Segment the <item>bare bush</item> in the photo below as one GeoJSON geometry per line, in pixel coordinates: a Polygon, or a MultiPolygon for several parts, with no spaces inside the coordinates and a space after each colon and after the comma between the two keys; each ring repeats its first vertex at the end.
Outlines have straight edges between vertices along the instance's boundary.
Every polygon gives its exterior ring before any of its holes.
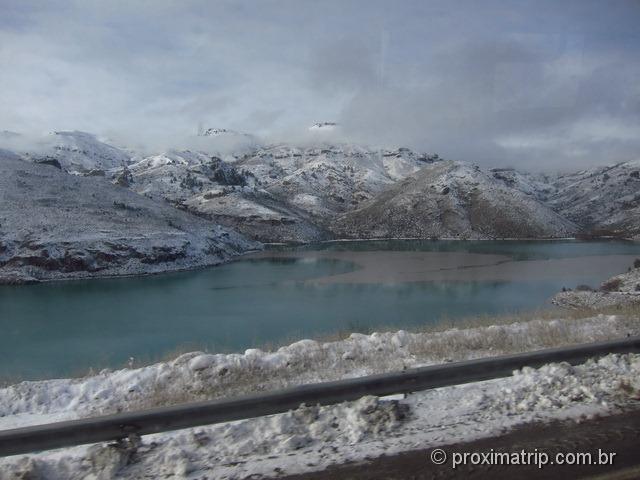
{"type": "Polygon", "coordinates": [[[610,292],[619,291],[619,290],[622,285],[622,280],[618,278],[613,278],[603,283],[600,288],[601,291],[610,292]]]}

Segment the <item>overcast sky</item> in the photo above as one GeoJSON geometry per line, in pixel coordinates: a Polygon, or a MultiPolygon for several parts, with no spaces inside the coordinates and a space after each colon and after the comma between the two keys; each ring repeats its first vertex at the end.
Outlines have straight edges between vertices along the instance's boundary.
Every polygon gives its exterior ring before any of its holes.
{"type": "Polygon", "coordinates": [[[0,129],[24,132],[75,129],[151,142],[194,133],[200,121],[206,126],[232,128],[276,139],[294,139],[315,121],[337,121],[347,139],[377,145],[407,146],[437,152],[442,156],[489,165],[511,165],[529,169],[574,167],[640,158],[640,0],[434,1],[262,0],[244,1],[56,1],[0,0],[0,129]]]}

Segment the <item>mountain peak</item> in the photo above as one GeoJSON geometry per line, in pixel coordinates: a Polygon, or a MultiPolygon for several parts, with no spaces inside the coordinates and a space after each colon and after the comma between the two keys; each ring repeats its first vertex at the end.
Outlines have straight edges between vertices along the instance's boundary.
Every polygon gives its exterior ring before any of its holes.
{"type": "Polygon", "coordinates": [[[208,128],[198,135],[201,136],[215,137],[222,136],[251,136],[248,134],[236,131],[231,129],[221,128],[208,128]]]}
{"type": "Polygon", "coordinates": [[[311,131],[331,131],[335,130],[338,126],[338,124],[334,122],[318,122],[313,125],[308,129],[311,131]]]}

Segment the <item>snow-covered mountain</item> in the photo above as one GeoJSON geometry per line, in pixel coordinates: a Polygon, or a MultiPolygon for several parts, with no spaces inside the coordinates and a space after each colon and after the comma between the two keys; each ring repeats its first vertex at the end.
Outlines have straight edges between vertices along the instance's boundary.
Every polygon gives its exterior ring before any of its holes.
{"type": "Polygon", "coordinates": [[[131,160],[131,156],[128,152],[98,140],[95,136],[89,133],[76,131],[61,131],[52,133],[48,138],[42,140],[42,150],[34,152],[25,152],[26,157],[38,161],[49,159],[54,159],[58,161],[62,168],[71,173],[84,173],[94,170],[107,170],[125,165],[131,160]]]}
{"type": "Polygon", "coordinates": [[[170,151],[162,154],[150,156],[125,168],[113,171],[112,176],[115,182],[123,184],[140,194],[151,198],[167,200],[174,205],[210,219],[222,225],[229,226],[248,236],[262,241],[285,242],[309,241],[327,238],[327,234],[307,220],[303,212],[274,197],[262,188],[253,174],[239,165],[224,161],[218,157],[199,152],[183,151],[170,151]]]}
{"type": "Polygon", "coordinates": [[[143,197],[128,189],[112,184],[102,177],[70,175],[53,166],[0,156],[0,283],[95,276],[133,274],[168,271],[216,264],[257,245],[234,232],[160,202],[143,197]]]}
{"type": "Polygon", "coordinates": [[[175,205],[235,229],[251,238],[266,242],[305,242],[332,238],[327,228],[336,214],[353,209],[397,180],[417,171],[424,165],[438,160],[437,156],[416,154],[408,149],[388,150],[373,150],[351,145],[327,145],[303,148],[286,145],[275,145],[267,147],[258,147],[241,156],[231,163],[212,155],[190,151],[171,151],[147,157],[128,166],[110,171],[112,180],[150,198],[163,199],[175,205]]]}
{"type": "Polygon", "coordinates": [[[253,174],[260,186],[276,197],[283,199],[287,204],[305,211],[318,222],[325,225],[337,214],[357,208],[362,202],[370,199],[396,181],[416,172],[425,165],[438,160],[437,156],[416,153],[406,148],[394,150],[375,150],[355,145],[326,145],[302,148],[288,145],[277,145],[260,149],[238,161],[236,166],[253,174]]]}
{"type": "Polygon", "coordinates": [[[478,167],[460,162],[444,161],[428,166],[392,186],[361,207],[340,217],[332,228],[340,236],[356,238],[411,237],[421,238],[436,237],[480,239],[487,238],[532,238],[565,237],[575,234],[578,228],[532,197],[527,195],[484,172],[478,167]]]}
{"type": "Polygon", "coordinates": [[[250,175],[242,174],[231,164],[222,160],[218,157],[199,152],[172,150],[161,154],[149,156],[122,169],[111,172],[118,178],[125,176],[132,189],[139,193],[152,198],[162,198],[175,202],[182,202],[197,193],[201,193],[220,186],[245,186],[255,183],[250,175]]]}
{"type": "Polygon", "coordinates": [[[253,139],[255,137],[252,135],[247,133],[239,132],[235,130],[223,128],[208,128],[202,132],[198,135],[208,137],[244,137],[253,139]]]}
{"type": "MultiPolygon", "coordinates": [[[[512,169],[493,169],[486,172],[463,162],[445,162],[436,155],[415,152],[407,148],[379,149],[332,141],[330,136],[321,135],[302,146],[288,144],[260,145],[254,142],[231,142],[235,147],[223,152],[215,149],[227,147],[227,138],[250,138],[245,134],[222,128],[210,128],[195,138],[194,148],[181,147],[150,155],[114,147],[84,132],[57,132],[31,149],[0,150],[4,157],[48,164],[80,176],[99,176],[101,181],[118,185],[157,202],[185,210],[262,242],[308,242],[340,237],[371,237],[392,236],[482,238],[567,236],[592,231],[610,231],[623,235],[640,235],[640,195],[636,194],[640,179],[640,161],[557,176],[534,175],[512,169]]],[[[0,132],[0,148],[16,143],[20,136],[11,132],[0,132]]],[[[336,124],[326,122],[315,125],[313,130],[334,129],[336,124]]]]}
{"type": "Polygon", "coordinates": [[[549,198],[549,205],[560,214],[582,226],[588,232],[626,236],[631,235],[640,236],[640,160],[637,160],[603,167],[599,167],[561,176],[553,183],[555,191],[549,198]]]}
{"type": "Polygon", "coordinates": [[[317,132],[322,131],[334,131],[338,128],[338,124],[334,122],[318,122],[309,127],[309,131],[317,132]]]}
{"type": "Polygon", "coordinates": [[[28,161],[53,165],[70,173],[83,174],[90,172],[104,171],[125,165],[131,161],[132,153],[100,140],[93,134],[77,131],[57,131],[46,135],[28,136],[8,131],[0,131],[0,149],[6,158],[9,154],[16,156],[28,161]]]}

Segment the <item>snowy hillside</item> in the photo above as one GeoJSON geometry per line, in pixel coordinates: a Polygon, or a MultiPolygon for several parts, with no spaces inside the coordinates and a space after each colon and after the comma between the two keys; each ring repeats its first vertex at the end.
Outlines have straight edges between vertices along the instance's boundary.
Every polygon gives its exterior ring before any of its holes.
{"type": "Polygon", "coordinates": [[[601,231],[625,235],[640,235],[640,160],[610,166],[594,168],[567,175],[560,176],[553,185],[556,191],[549,199],[549,205],[560,214],[584,227],[589,231],[601,231]]]}
{"type": "Polygon", "coordinates": [[[45,159],[54,159],[58,161],[62,168],[72,173],[84,173],[94,170],[106,170],[127,164],[131,160],[131,155],[125,151],[100,141],[93,134],[76,131],[71,132],[61,131],[52,133],[49,137],[43,140],[41,150],[34,152],[26,152],[25,157],[38,161],[45,159]]]}
{"type": "Polygon", "coordinates": [[[224,161],[218,157],[199,152],[183,151],[170,151],[162,154],[150,156],[125,168],[109,172],[114,182],[127,186],[139,194],[158,200],[165,200],[174,205],[210,219],[222,225],[226,225],[256,240],[271,242],[304,242],[327,238],[327,234],[308,221],[304,212],[287,205],[263,189],[254,175],[238,164],[224,161]]]}
{"type": "Polygon", "coordinates": [[[259,183],[267,192],[304,211],[321,224],[326,225],[336,213],[348,211],[359,206],[362,202],[372,198],[382,190],[396,181],[417,171],[425,165],[434,161],[438,157],[415,153],[408,149],[403,148],[395,150],[374,150],[355,145],[327,145],[303,148],[286,145],[277,145],[258,150],[237,162],[238,167],[252,173],[259,183]]]}
{"type": "Polygon", "coordinates": [[[326,227],[336,214],[353,209],[399,179],[417,171],[423,166],[438,160],[438,156],[420,155],[407,149],[389,150],[372,150],[356,146],[295,147],[288,145],[279,145],[251,150],[230,163],[212,155],[190,151],[171,151],[147,157],[126,167],[109,171],[112,180],[150,198],[161,199],[235,229],[251,238],[267,242],[307,242],[332,238],[326,227]]]}
{"type": "Polygon", "coordinates": [[[201,193],[220,186],[249,186],[254,182],[250,175],[244,175],[230,164],[217,157],[198,152],[188,151],[170,151],[160,154],[150,156],[130,165],[125,169],[118,169],[110,173],[114,178],[128,184],[137,192],[151,198],[166,199],[175,202],[182,202],[197,193],[201,193]]]}
{"type": "Polygon", "coordinates": [[[512,168],[497,168],[489,170],[489,175],[496,179],[504,183],[507,187],[516,189],[544,203],[556,190],[549,177],[541,174],[534,175],[526,172],[520,172],[512,168]]]}
{"type": "Polygon", "coordinates": [[[12,158],[0,157],[0,206],[0,283],[94,276],[147,273],[182,269],[219,263],[257,245],[232,232],[224,229],[210,222],[178,210],[163,202],[153,201],[99,177],[72,176],[51,165],[41,165],[12,158]]]}
{"type": "MultiPolygon", "coordinates": [[[[505,168],[483,171],[463,162],[445,163],[436,155],[415,152],[407,148],[377,149],[352,144],[331,142],[330,136],[314,134],[305,146],[282,144],[260,146],[251,135],[223,128],[210,128],[189,139],[193,146],[162,150],[151,155],[120,149],[100,141],[93,135],[81,132],[58,132],[39,139],[30,148],[18,133],[0,131],[0,150],[5,158],[14,157],[51,165],[67,172],[84,176],[103,176],[111,182],[159,202],[166,202],[229,227],[253,239],[264,242],[309,242],[339,237],[361,238],[389,236],[479,238],[572,236],[578,233],[607,232],[625,236],[640,235],[640,161],[626,163],[559,176],[536,175],[505,168]]],[[[310,132],[330,132],[339,127],[331,122],[321,122],[310,128],[310,132]]]]}
{"type": "Polygon", "coordinates": [[[477,167],[459,162],[447,161],[433,164],[393,186],[360,208],[339,218],[334,228],[339,235],[353,238],[386,237],[442,237],[479,239],[486,238],[539,238],[572,236],[578,228],[533,198],[486,174],[477,167]]]}

